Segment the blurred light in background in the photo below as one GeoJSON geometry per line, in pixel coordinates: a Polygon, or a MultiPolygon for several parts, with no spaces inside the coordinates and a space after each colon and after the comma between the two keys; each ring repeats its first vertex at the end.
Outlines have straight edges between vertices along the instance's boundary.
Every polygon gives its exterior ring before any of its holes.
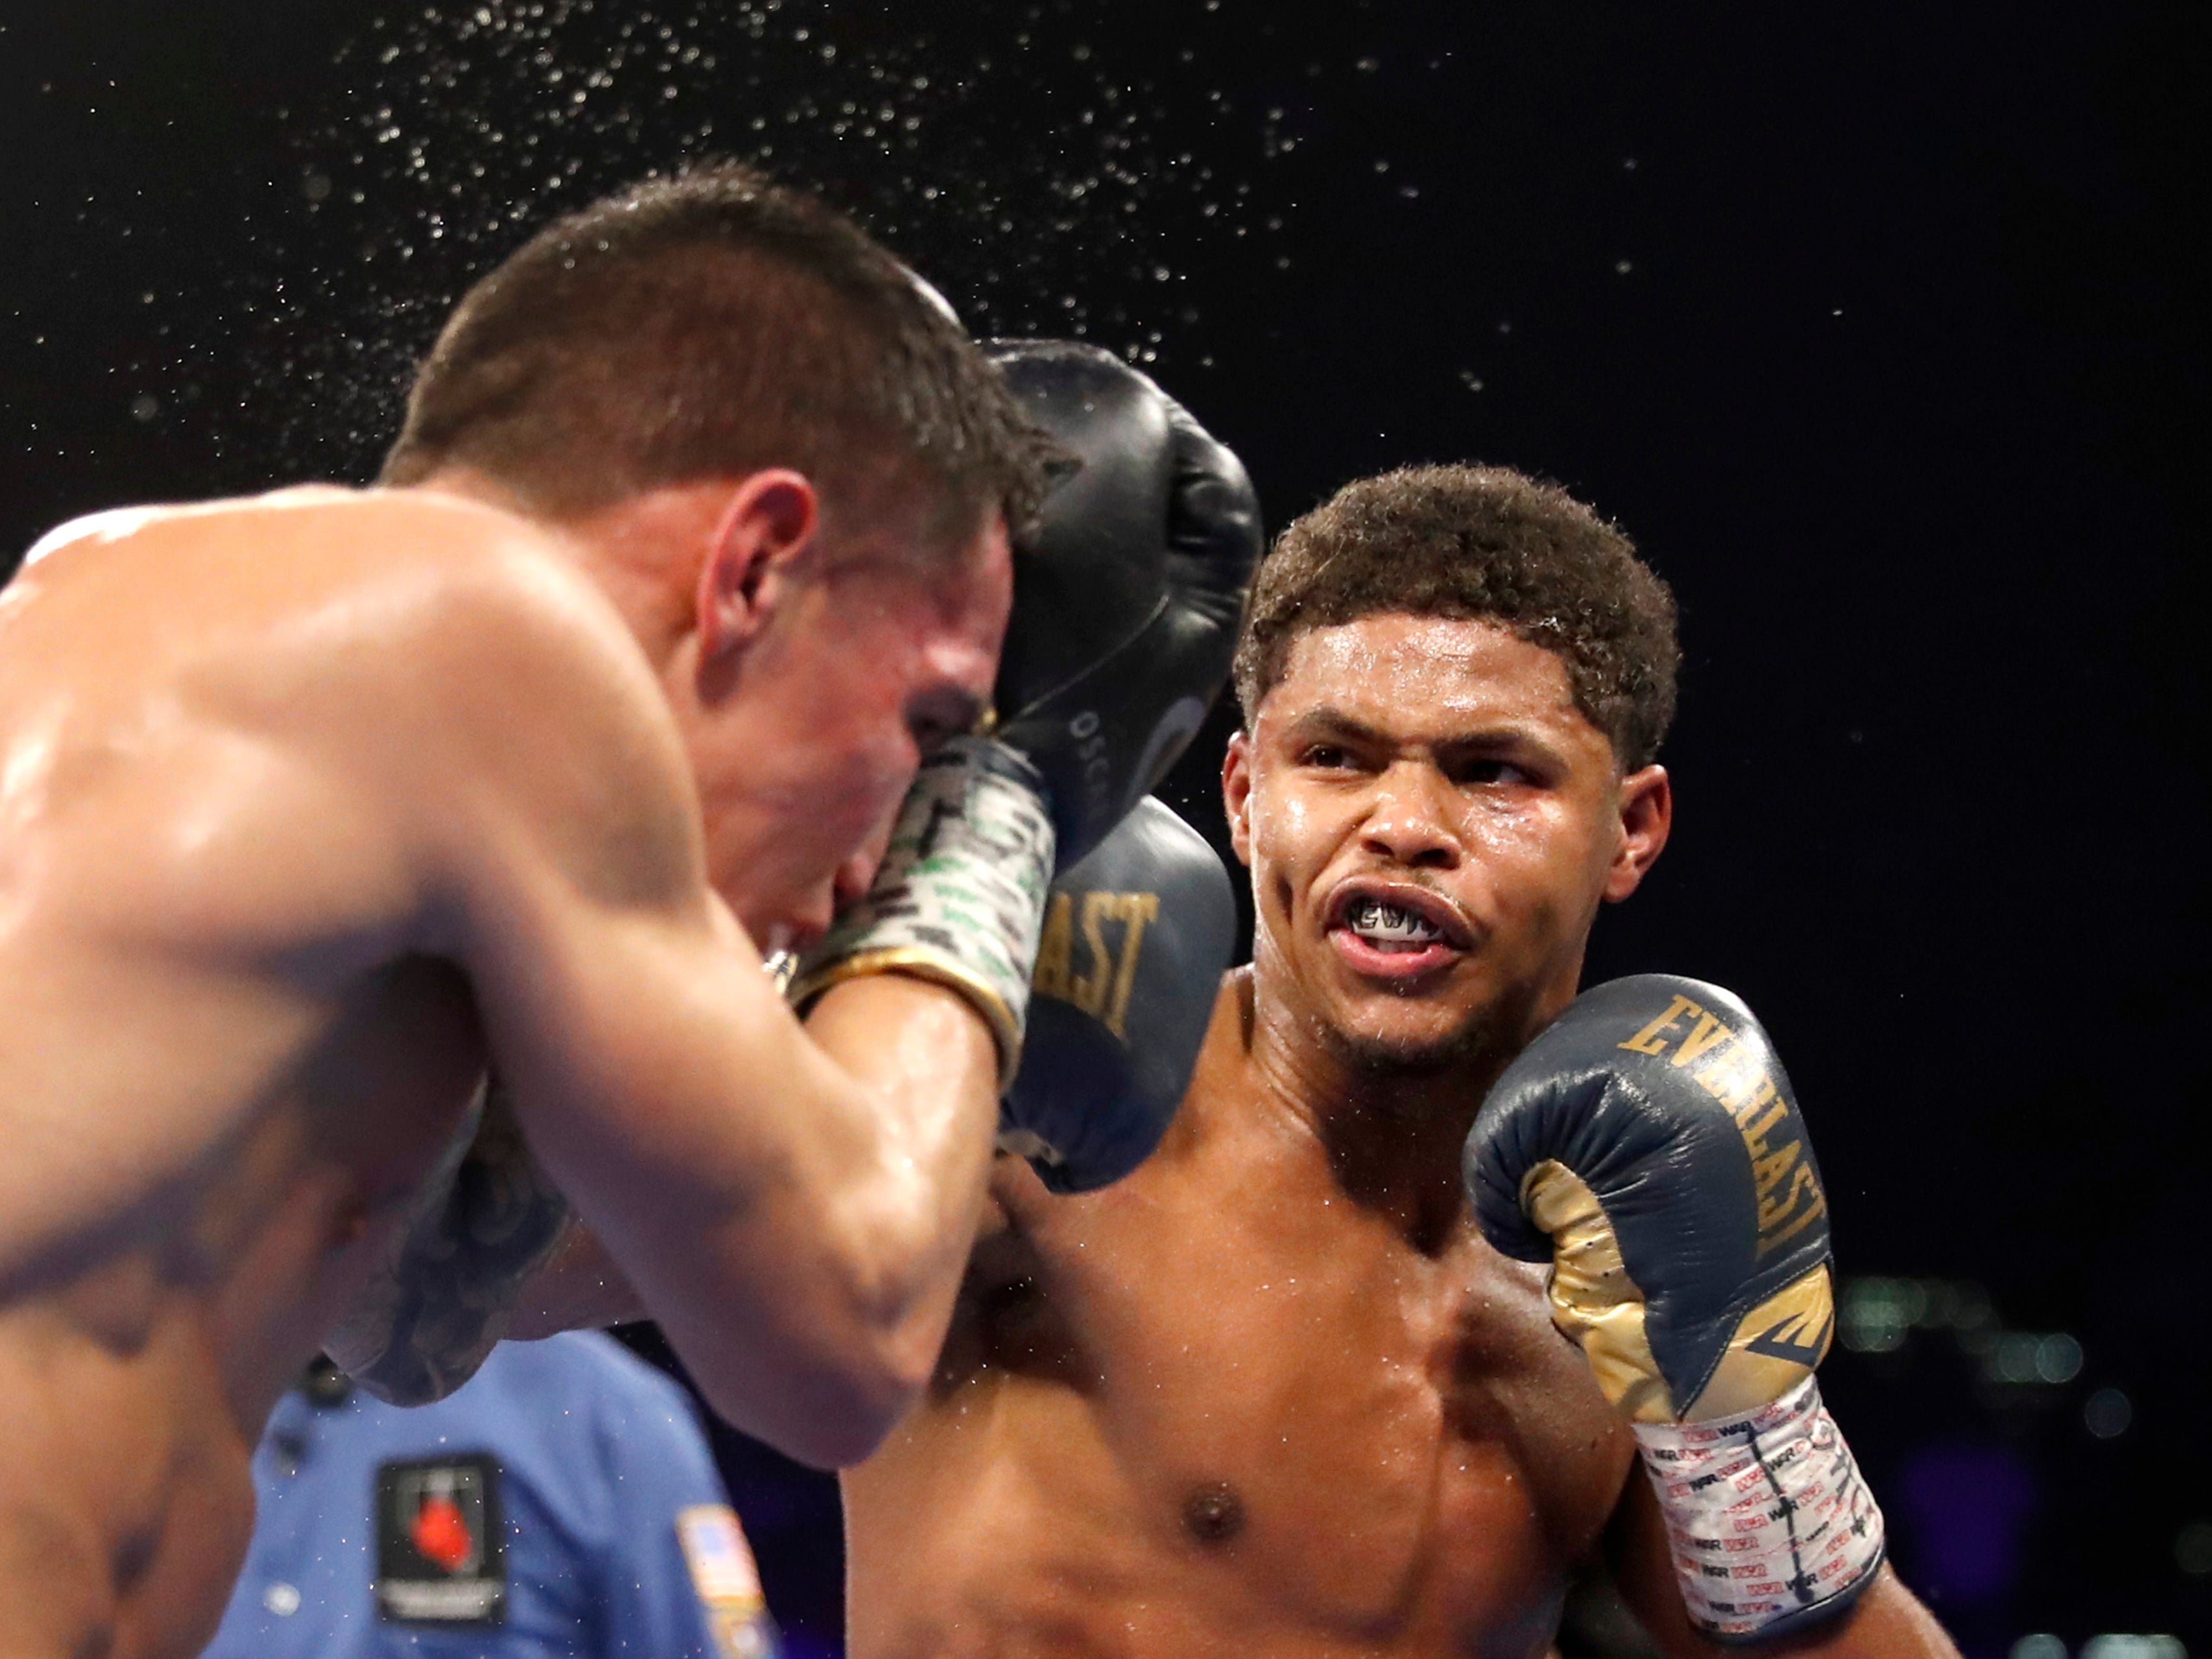
{"type": "Polygon", "coordinates": [[[2041,1495],[2034,1474],[2014,1447],[1977,1439],[1945,1437],[1923,1444],[1905,1458],[1890,1488],[1909,1530],[1914,1587],[1938,1596],[1946,1611],[1994,1606],[2008,1601],[2019,1579],[2023,1540],[2041,1495]]]}
{"type": "Polygon", "coordinates": [[[1942,1619],[1968,1659],[2185,1659],[2212,1586],[2212,1514],[2178,1491],[2142,1516],[2149,1534],[2100,1554],[2076,1541],[2056,1550],[2051,1540],[2145,1468],[2168,1462],[2133,1432],[2137,1408],[2157,1409],[2162,1378],[2109,1335],[2090,1354],[2075,1331],[2010,1328],[1984,1285],[1966,1279],[1869,1275],[1841,1280],[1838,1289],[1836,1397],[1848,1400],[1863,1466],[1892,1512],[1896,1566],[1942,1619]],[[2087,1634],[2100,1626],[2136,1621],[2179,1634],[2087,1634]]]}
{"type": "Polygon", "coordinates": [[[2128,1394],[2117,1388],[2106,1386],[2091,1395],[2083,1407],[2083,1421],[2089,1432],[2099,1439],[2113,1439],[2127,1431],[2132,1422],[2133,1407],[2128,1394]]]}
{"type": "Polygon", "coordinates": [[[2093,1636],[2081,1650],[2081,1659],[2186,1659],[2187,1649],[2179,1638],[2170,1634],[2128,1634],[2112,1633],[2093,1636]]]}
{"type": "Polygon", "coordinates": [[[1845,1281],[1841,1291],[1838,1336],[1848,1352],[1875,1355],[1899,1352],[1915,1331],[1946,1334],[1964,1352],[1979,1360],[1984,1380],[2002,1389],[2059,1387],[2075,1379],[2082,1368],[2085,1355],[2079,1341],[2070,1333],[2033,1333],[2005,1329],[1984,1287],[1971,1281],[1869,1277],[1845,1281]]]}
{"type": "MultiPolygon", "coordinates": [[[[2172,1634],[2134,1634],[2106,1633],[2092,1637],[2081,1650],[2081,1659],[2187,1659],[2187,1647],[2172,1634]]],[[[2010,1649],[2010,1659],[2069,1659],[2069,1649],[2058,1636],[2045,1632],[2023,1636],[2010,1649]]]]}

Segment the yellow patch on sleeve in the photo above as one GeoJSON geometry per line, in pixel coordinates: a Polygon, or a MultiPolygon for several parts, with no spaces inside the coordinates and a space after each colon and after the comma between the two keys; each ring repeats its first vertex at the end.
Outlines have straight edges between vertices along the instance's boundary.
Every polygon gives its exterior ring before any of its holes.
{"type": "Polygon", "coordinates": [[[725,1504],[688,1506],[678,1513],[676,1522],[678,1541],[700,1600],[716,1613],[742,1612],[749,1616],[761,1607],[763,1599],[755,1561],[735,1512],[725,1504]]]}

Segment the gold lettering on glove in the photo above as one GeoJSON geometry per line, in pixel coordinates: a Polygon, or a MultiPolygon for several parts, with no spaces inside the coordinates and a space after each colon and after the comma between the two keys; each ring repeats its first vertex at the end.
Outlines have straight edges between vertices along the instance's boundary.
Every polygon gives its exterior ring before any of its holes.
{"type": "Polygon", "coordinates": [[[1761,1259],[1787,1243],[1826,1211],[1826,1198],[1810,1164],[1801,1160],[1802,1146],[1795,1139],[1772,1148],[1765,1137],[1789,1113],[1757,1048],[1737,1042],[1735,1032],[1692,999],[1675,994],[1664,1012],[1619,1045],[1621,1049],[1668,1059],[1673,1066],[1687,1067],[1701,1059],[1705,1063],[1693,1073],[1694,1079],[1728,1109],[1741,1137],[1756,1182],[1758,1255],[1761,1259]],[[1692,1023],[1686,1034],[1674,1030],[1686,1018],[1692,1023]]]}
{"type": "Polygon", "coordinates": [[[1114,892],[1094,890],[1083,893],[1079,921],[1074,894],[1054,893],[1047,913],[1033,981],[1035,993],[1070,1004],[1104,1025],[1118,1039],[1127,1042],[1126,1021],[1146,929],[1158,916],[1159,896],[1151,892],[1114,892]],[[1106,937],[1106,925],[1116,921],[1122,925],[1117,949],[1106,937]],[[1085,965],[1079,970],[1075,964],[1077,938],[1085,945],[1085,965]]]}
{"type": "Polygon", "coordinates": [[[1655,1055],[1663,1054],[1667,1044],[1659,1039],[1660,1034],[1667,1030],[1685,1012],[1698,1011],[1698,1006],[1690,999],[1677,994],[1673,996],[1668,1009],[1626,1041],[1619,1045],[1621,1048],[1655,1055]]]}

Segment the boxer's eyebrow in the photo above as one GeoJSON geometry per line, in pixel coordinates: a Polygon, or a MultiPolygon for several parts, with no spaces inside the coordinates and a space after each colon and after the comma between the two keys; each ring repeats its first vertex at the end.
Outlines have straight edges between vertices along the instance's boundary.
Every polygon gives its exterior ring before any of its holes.
{"type": "Polygon", "coordinates": [[[1293,743],[1308,743],[1321,740],[1336,740],[1359,745],[1395,745],[1399,739],[1334,706],[1324,705],[1300,713],[1288,723],[1285,735],[1293,743]]]}
{"type": "Polygon", "coordinates": [[[1456,731],[1387,731],[1329,704],[1301,712],[1285,723],[1283,740],[1293,749],[1315,744],[1337,744],[1362,754],[1396,753],[1407,749],[1427,748],[1437,765],[1449,773],[1472,763],[1494,761],[1511,763],[1549,780],[1570,769],[1565,754],[1531,722],[1506,716],[1456,731]]]}
{"type": "Polygon", "coordinates": [[[1508,717],[1491,720],[1456,730],[1385,730],[1336,707],[1322,705],[1299,714],[1286,723],[1285,732],[1291,741],[1340,740],[1350,744],[1392,747],[1425,746],[1443,757],[1497,755],[1516,750],[1558,759],[1558,752],[1536,727],[1526,720],[1508,717]]]}
{"type": "Polygon", "coordinates": [[[1516,721],[1437,740],[1431,746],[1438,765],[1448,771],[1469,763],[1492,761],[1506,762],[1547,776],[1566,771],[1569,764],[1564,754],[1537,731],[1516,721]]]}

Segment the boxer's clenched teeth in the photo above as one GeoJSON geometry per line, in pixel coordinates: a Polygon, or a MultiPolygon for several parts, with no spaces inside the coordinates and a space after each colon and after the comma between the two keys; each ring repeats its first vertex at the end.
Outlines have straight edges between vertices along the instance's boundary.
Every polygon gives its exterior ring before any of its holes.
{"type": "Polygon", "coordinates": [[[1417,951],[1443,939],[1442,930],[1423,917],[1400,907],[1371,899],[1361,900],[1352,907],[1348,919],[1351,929],[1372,947],[1381,951],[1417,951]]]}

